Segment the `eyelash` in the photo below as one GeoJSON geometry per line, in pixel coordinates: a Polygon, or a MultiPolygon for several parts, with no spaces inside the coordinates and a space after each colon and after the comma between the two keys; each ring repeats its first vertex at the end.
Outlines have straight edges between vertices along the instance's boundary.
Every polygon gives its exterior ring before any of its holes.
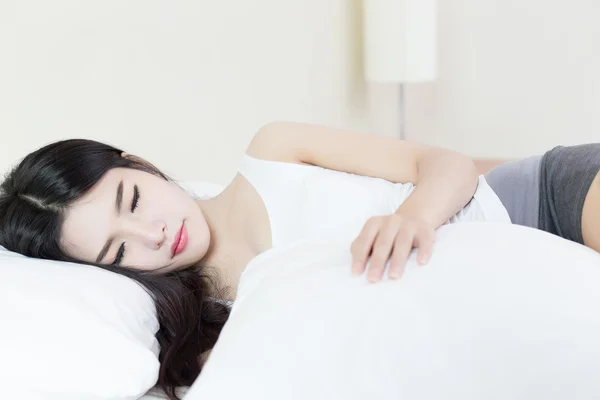
{"type": "Polygon", "coordinates": [[[125,243],[124,243],[120,246],[115,259],[113,263],[114,266],[118,266],[121,262],[125,253],[125,243]]]}
{"type": "Polygon", "coordinates": [[[134,193],[131,208],[131,212],[133,213],[137,207],[140,198],[140,194],[137,185],[135,185],[134,188],[134,193]]]}
{"type": "MultiPolygon", "coordinates": [[[[134,191],[133,198],[131,206],[131,212],[133,213],[136,209],[138,206],[140,195],[137,185],[134,185],[134,191]]],[[[125,254],[125,243],[123,243],[119,248],[119,249],[115,258],[113,265],[118,266],[121,262],[125,254]]]]}

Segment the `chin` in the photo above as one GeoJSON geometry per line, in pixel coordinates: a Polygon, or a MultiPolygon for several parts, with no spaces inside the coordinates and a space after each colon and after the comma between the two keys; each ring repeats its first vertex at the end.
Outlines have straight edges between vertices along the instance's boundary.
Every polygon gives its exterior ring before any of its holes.
{"type": "Polygon", "coordinates": [[[196,248],[194,253],[195,257],[194,256],[195,259],[192,265],[195,265],[199,263],[207,255],[209,248],[209,244],[208,242],[200,244],[201,245],[196,248]]]}
{"type": "Polygon", "coordinates": [[[210,230],[206,227],[203,232],[199,233],[196,239],[200,239],[194,245],[194,253],[198,258],[197,262],[204,258],[209,250],[211,242],[210,230]]]}
{"type": "Polygon", "coordinates": [[[191,222],[188,226],[188,242],[186,247],[180,255],[182,259],[182,267],[177,267],[180,269],[188,268],[195,265],[203,259],[209,250],[210,244],[210,232],[206,223],[199,225],[197,220],[192,226],[191,222]]]}

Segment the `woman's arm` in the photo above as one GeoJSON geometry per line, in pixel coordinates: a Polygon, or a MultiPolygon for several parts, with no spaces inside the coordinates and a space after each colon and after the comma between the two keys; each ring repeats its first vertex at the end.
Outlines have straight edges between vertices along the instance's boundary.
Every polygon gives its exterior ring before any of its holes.
{"type": "Polygon", "coordinates": [[[505,163],[509,161],[510,160],[488,159],[475,159],[474,162],[476,167],[479,174],[485,174],[495,167],[505,163]]]}
{"type": "Polygon", "coordinates": [[[392,215],[371,217],[351,246],[353,274],[362,274],[370,261],[367,279],[372,282],[378,282],[382,277],[389,260],[388,276],[395,280],[403,274],[405,262],[413,248],[418,248],[417,261],[425,264],[431,256],[436,230],[470,201],[478,185],[478,172],[472,159],[453,151],[396,139],[300,123],[279,122],[266,125],[256,136],[247,151],[251,156],[279,161],[309,164],[360,175],[382,178],[392,182],[403,183],[412,182],[417,187],[392,215]]]}
{"type": "Polygon", "coordinates": [[[247,151],[251,156],[278,161],[304,163],[356,174],[381,178],[397,183],[412,182],[416,187],[412,194],[398,209],[398,213],[413,213],[428,221],[436,228],[443,224],[469,202],[476,190],[478,179],[478,171],[472,159],[457,152],[407,141],[309,124],[286,122],[276,122],[267,125],[258,132],[247,151]]]}

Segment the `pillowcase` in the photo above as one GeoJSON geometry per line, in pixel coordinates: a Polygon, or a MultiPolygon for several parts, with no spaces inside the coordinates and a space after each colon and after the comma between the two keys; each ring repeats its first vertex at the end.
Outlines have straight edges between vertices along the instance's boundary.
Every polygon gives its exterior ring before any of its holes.
{"type": "Polygon", "coordinates": [[[597,399],[600,393],[600,256],[590,249],[541,231],[510,224],[460,223],[440,227],[432,260],[425,266],[418,266],[412,253],[402,280],[369,284],[364,276],[351,276],[350,236],[306,241],[266,252],[254,259],[244,272],[231,316],[202,373],[186,395],[185,400],[222,399],[269,400],[292,399],[400,399],[423,400],[540,399],[597,399]]]}
{"type": "MultiPolygon", "coordinates": [[[[143,288],[129,279],[91,266],[27,258],[0,248],[0,318],[2,325],[0,332],[0,398],[55,400],[138,399],[156,384],[159,369],[158,356],[159,348],[155,335],[158,325],[153,301],[143,288]]],[[[224,187],[215,184],[190,181],[180,184],[196,197],[215,196],[224,187]]]]}
{"type": "Polygon", "coordinates": [[[0,253],[0,315],[2,322],[0,333],[0,390],[3,398],[56,400],[63,399],[83,400],[102,399],[137,399],[154,385],[158,376],[159,364],[157,359],[159,348],[154,335],[159,328],[152,299],[138,284],[122,276],[89,266],[44,260],[31,259],[2,249],[0,253]]]}

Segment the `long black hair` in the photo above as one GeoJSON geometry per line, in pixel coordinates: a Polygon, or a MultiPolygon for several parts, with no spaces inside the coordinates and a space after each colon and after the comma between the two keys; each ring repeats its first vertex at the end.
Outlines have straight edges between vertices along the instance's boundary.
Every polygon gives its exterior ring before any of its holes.
{"type": "MultiPolygon", "coordinates": [[[[128,168],[146,171],[168,180],[166,176],[150,164],[134,158],[122,156],[123,151],[103,143],[82,139],[71,139],[50,144],[28,155],[10,171],[0,186],[0,244],[7,249],[30,257],[75,262],[82,262],[67,256],[60,244],[61,231],[65,212],[71,204],[88,192],[108,171],[114,168],[128,168]]],[[[229,315],[228,307],[209,298],[209,293],[218,293],[217,280],[207,267],[199,266],[165,274],[146,272],[128,268],[93,264],[99,267],[135,280],[147,290],[154,300],[160,327],[156,336],[160,346],[160,371],[157,385],[173,400],[177,399],[176,386],[190,386],[201,372],[201,355],[213,347],[229,315]]]]}

